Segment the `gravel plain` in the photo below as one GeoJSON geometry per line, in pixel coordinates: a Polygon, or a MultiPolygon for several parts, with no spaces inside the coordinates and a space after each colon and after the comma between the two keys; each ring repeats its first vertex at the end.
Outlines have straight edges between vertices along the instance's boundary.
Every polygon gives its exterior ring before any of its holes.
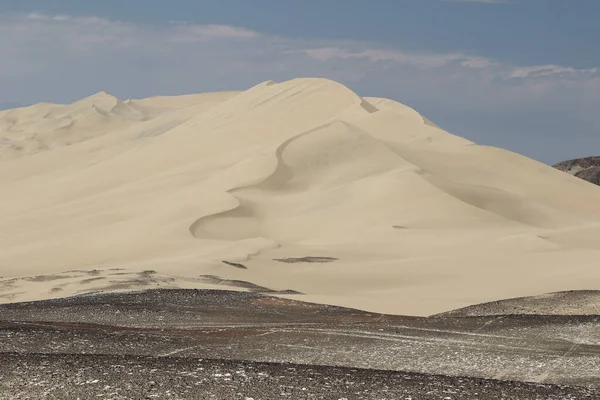
{"type": "Polygon", "coordinates": [[[443,316],[424,318],[383,315],[274,297],[258,293],[205,290],[151,290],[136,292],[93,294],[46,301],[0,305],[0,399],[86,399],[91,398],[124,399],[172,398],[177,399],[434,399],[600,399],[600,317],[592,315],[515,315],[443,316]]]}

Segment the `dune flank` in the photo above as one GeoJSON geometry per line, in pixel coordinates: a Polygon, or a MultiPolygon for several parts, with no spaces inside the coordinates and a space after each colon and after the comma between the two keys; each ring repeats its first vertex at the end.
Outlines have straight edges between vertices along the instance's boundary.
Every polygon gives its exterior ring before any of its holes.
{"type": "Polygon", "coordinates": [[[136,274],[153,270],[152,287],[221,287],[240,282],[310,301],[391,314],[430,315],[485,302],[570,290],[600,289],[599,247],[600,221],[600,188],[513,152],[479,145],[444,131],[413,109],[392,100],[359,96],[339,83],[323,79],[296,79],[282,83],[266,82],[242,92],[223,92],[122,101],[102,92],[69,105],[43,104],[0,112],[0,302],[56,297],[96,290],[126,290],[136,274]],[[111,284],[92,284],[65,271],[95,270],[111,284]],[[56,290],[62,278],[34,280],[36,276],[69,276],[56,290]]]}

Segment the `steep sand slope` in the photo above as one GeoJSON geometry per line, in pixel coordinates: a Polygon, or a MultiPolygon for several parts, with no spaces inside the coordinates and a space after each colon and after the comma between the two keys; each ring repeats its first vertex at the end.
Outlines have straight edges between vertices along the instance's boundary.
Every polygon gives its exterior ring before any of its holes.
{"type": "MultiPolygon", "coordinates": [[[[143,285],[199,286],[237,280],[276,290],[294,290],[305,294],[301,299],[389,313],[428,315],[487,301],[574,289],[600,288],[599,240],[579,240],[600,231],[600,188],[506,150],[481,146],[445,132],[408,107],[388,99],[362,98],[338,83],[322,79],[297,79],[282,83],[265,82],[246,91],[120,101],[104,92],[70,105],[39,105],[0,113],[0,138],[9,144],[0,148],[0,276],[7,278],[46,274],[42,282],[16,278],[0,286],[4,301],[50,297],[94,290],[113,289],[119,278],[109,269],[122,268],[127,272],[153,270],[158,278],[143,285]],[[108,282],[90,289],[89,282],[46,278],[73,269],[97,269],[108,282]],[[301,257],[331,257],[326,264],[301,257]]],[[[130,289],[143,284],[130,279],[130,289]]]]}

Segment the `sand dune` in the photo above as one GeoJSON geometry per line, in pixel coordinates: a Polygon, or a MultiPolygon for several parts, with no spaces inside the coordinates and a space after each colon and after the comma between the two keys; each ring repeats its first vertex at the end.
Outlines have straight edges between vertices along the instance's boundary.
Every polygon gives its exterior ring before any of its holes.
{"type": "MultiPolygon", "coordinates": [[[[53,274],[75,269],[107,271],[119,267],[131,274],[147,270],[157,271],[152,284],[161,287],[193,287],[201,276],[212,276],[220,282],[241,281],[265,288],[301,292],[304,300],[397,314],[428,315],[478,303],[565,290],[599,289],[600,271],[597,267],[600,242],[587,237],[600,229],[600,188],[509,151],[477,145],[443,130],[411,108],[391,100],[359,96],[342,85],[325,79],[297,79],[282,83],[266,82],[243,92],[227,92],[121,101],[103,92],[69,105],[41,104],[0,113],[0,276],[13,281],[2,289],[0,301],[17,301],[24,297],[15,278],[53,274]],[[336,260],[326,263],[282,263],[276,259],[330,256],[336,260]]],[[[91,290],[69,281],[69,292],[55,290],[51,280],[26,288],[26,299],[51,297],[91,290]]]]}

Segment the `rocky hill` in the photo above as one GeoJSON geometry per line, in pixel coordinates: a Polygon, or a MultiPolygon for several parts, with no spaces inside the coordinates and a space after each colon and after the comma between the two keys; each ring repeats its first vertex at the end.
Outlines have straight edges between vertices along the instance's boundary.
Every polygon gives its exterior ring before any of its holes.
{"type": "Polygon", "coordinates": [[[593,157],[589,157],[569,160],[557,163],[553,167],[600,186],[600,157],[595,156],[593,157]]]}

